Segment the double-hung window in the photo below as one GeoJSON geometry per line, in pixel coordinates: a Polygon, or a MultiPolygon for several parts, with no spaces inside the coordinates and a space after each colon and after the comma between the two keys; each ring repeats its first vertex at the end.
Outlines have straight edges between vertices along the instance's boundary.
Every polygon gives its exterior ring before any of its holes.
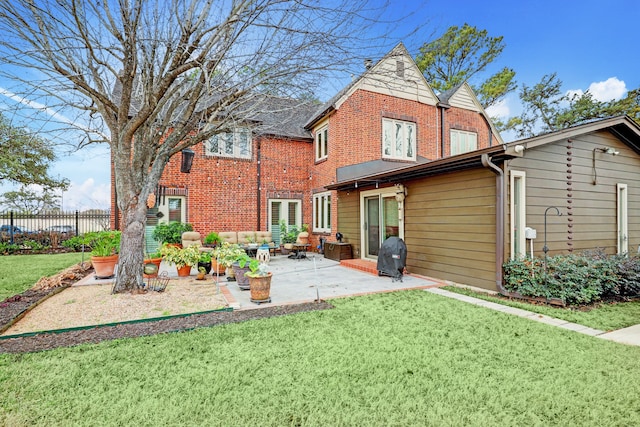
{"type": "Polygon", "coordinates": [[[473,151],[477,149],[477,134],[474,132],[469,132],[455,129],[451,129],[450,134],[451,143],[450,146],[450,151],[452,156],[455,155],[473,151]]]}
{"type": "Polygon", "coordinates": [[[313,232],[331,232],[331,192],[317,193],[313,197],[313,232]]]}
{"type": "Polygon", "coordinates": [[[315,138],[315,157],[316,161],[326,159],[328,156],[328,125],[324,125],[316,131],[315,138]]]}
{"type": "Polygon", "coordinates": [[[206,149],[206,155],[213,156],[247,159],[251,159],[251,131],[247,128],[237,128],[232,132],[226,132],[213,135],[207,142],[205,145],[206,149]]]}
{"type": "Polygon", "coordinates": [[[387,159],[410,160],[416,160],[416,124],[413,122],[384,118],[382,121],[382,157],[387,159]]]}

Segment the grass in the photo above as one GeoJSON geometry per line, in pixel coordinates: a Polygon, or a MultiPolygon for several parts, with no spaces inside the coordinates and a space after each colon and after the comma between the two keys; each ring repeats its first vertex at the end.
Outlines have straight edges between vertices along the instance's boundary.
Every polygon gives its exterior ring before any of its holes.
{"type": "Polygon", "coordinates": [[[640,323],[640,301],[627,302],[621,303],[603,303],[588,311],[584,311],[579,309],[570,307],[566,308],[532,304],[515,300],[509,300],[492,296],[485,293],[480,293],[467,289],[456,287],[448,286],[443,288],[450,291],[530,311],[597,329],[607,331],[619,329],[631,326],[640,323]]]}
{"type": "MultiPolygon", "coordinates": [[[[42,277],[54,275],[64,269],[82,261],[82,253],[64,253],[60,254],[24,255],[14,255],[0,256],[0,295],[0,302],[8,297],[21,293],[30,288],[42,277]]],[[[85,261],[88,260],[87,254],[85,254],[85,261]]]]}
{"type": "Polygon", "coordinates": [[[334,300],[335,309],[246,322],[196,330],[22,355],[0,355],[0,425],[95,426],[108,425],[323,426],[401,425],[476,426],[499,425],[556,425],[607,426],[640,424],[640,348],[602,340],[421,291],[406,291],[334,300]]]}

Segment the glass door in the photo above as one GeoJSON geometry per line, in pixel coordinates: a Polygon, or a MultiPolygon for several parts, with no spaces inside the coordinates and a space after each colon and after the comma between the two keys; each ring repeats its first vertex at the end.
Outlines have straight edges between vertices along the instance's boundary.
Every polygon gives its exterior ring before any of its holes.
{"type": "Polygon", "coordinates": [[[364,239],[364,249],[363,253],[365,258],[377,259],[378,253],[382,244],[388,237],[395,236],[400,237],[398,203],[394,194],[375,194],[377,195],[365,196],[363,199],[364,213],[363,217],[364,239]]]}

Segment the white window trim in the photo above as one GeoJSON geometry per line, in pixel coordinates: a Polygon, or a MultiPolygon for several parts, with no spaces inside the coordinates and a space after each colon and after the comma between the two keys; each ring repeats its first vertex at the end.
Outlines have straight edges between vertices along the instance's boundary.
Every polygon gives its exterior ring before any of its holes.
{"type": "Polygon", "coordinates": [[[251,131],[247,128],[236,128],[231,132],[218,133],[205,142],[205,154],[208,156],[223,157],[227,158],[252,159],[252,136],[251,131]],[[231,134],[233,137],[233,154],[224,151],[224,138],[231,134]],[[242,134],[245,134],[248,138],[246,152],[241,152],[240,142],[242,134]],[[219,138],[218,152],[212,152],[210,143],[212,138],[219,138]]]}
{"type": "Polygon", "coordinates": [[[315,142],[314,146],[315,152],[315,160],[318,161],[326,159],[328,156],[328,136],[329,138],[328,129],[328,123],[318,128],[315,134],[315,142]]]}
{"type": "Polygon", "coordinates": [[[417,125],[415,122],[388,118],[382,118],[382,131],[381,150],[382,158],[398,160],[409,160],[416,161],[417,129],[417,125]],[[407,146],[403,145],[402,153],[401,157],[395,154],[395,150],[391,146],[390,154],[385,153],[385,123],[398,124],[402,125],[403,134],[402,137],[405,142],[406,130],[410,124],[413,129],[411,141],[411,148],[412,156],[407,156],[407,146]]]}
{"type": "Polygon", "coordinates": [[[526,219],[526,173],[523,171],[518,171],[512,170],[510,173],[510,235],[510,249],[511,259],[515,259],[517,257],[522,257],[526,256],[526,241],[525,237],[526,219]],[[521,182],[520,203],[518,204],[519,210],[518,214],[523,221],[519,236],[519,246],[521,249],[520,253],[516,254],[515,251],[515,218],[516,214],[515,207],[515,196],[514,187],[516,179],[521,182]]]}
{"type": "Polygon", "coordinates": [[[313,195],[313,231],[316,232],[323,232],[321,233],[331,232],[331,192],[324,192],[322,193],[318,193],[313,195]],[[318,222],[318,213],[317,211],[318,203],[322,203],[322,216],[320,225],[318,222]]]}
{"type": "Polygon", "coordinates": [[[476,132],[465,131],[457,129],[450,129],[450,155],[452,156],[469,152],[477,150],[478,145],[476,132]],[[467,138],[472,136],[475,143],[475,147],[468,149],[467,145],[469,142],[467,138]],[[459,137],[465,135],[465,147],[462,147],[459,137]],[[454,135],[459,136],[456,138],[456,142],[454,145],[454,135]],[[454,151],[454,147],[456,148],[454,151]]]}
{"type": "MultiPolygon", "coordinates": [[[[397,197],[397,193],[395,187],[389,187],[389,188],[360,191],[360,227],[361,231],[360,240],[360,259],[372,259],[367,256],[365,248],[366,248],[366,229],[365,225],[366,221],[366,214],[365,199],[372,196],[379,196],[380,198],[391,197],[397,197]]],[[[398,238],[405,240],[404,219],[404,207],[403,202],[398,204],[398,238]]]]}

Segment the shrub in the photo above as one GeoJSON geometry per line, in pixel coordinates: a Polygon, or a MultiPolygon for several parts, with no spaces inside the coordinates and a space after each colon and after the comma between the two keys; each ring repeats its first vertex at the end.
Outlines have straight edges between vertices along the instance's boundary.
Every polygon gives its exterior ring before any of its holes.
{"type": "Polygon", "coordinates": [[[616,297],[634,296],[640,293],[640,260],[636,257],[628,257],[616,255],[609,256],[600,250],[584,252],[580,254],[560,255],[547,258],[546,272],[544,266],[544,261],[540,259],[524,259],[510,260],[504,264],[504,287],[510,291],[516,291],[526,296],[552,298],[560,298],[568,304],[589,304],[607,297],[616,297]]]}
{"type": "Polygon", "coordinates": [[[187,231],[193,231],[193,228],[191,224],[178,222],[175,221],[167,224],[166,223],[158,224],[155,228],[152,235],[153,239],[165,243],[177,244],[181,243],[182,234],[187,231]]]}

